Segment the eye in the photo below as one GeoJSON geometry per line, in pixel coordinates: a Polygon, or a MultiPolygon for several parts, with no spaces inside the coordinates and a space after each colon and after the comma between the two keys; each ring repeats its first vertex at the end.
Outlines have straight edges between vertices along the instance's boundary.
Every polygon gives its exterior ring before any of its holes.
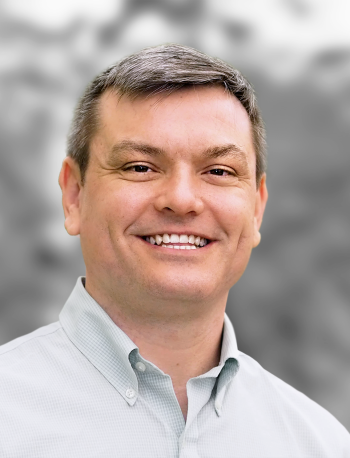
{"type": "Polygon", "coordinates": [[[131,171],[139,173],[145,173],[148,171],[146,170],[151,170],[149,166],[137,164],[135,165],[134,165],[124,168],[124,171],[131,171]]]}
{"type": "Polygon", "coordinates": [[[210,174],[218,176],[225,176],[234,175],[234,173],[228,170],[219,168],[214,168],[216,169],[211,169],[209,172],[210,174]]]}

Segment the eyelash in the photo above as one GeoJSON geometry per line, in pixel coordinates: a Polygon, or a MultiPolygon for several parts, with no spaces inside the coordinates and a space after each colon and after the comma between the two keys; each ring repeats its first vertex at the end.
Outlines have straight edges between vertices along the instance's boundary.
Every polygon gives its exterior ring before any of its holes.
{"type": "MultiPolygon", "coordinates": [[[[140,164],[136,164],[136,165],[129,166],[123,169],[125,171],[132,171],[130,170],[136,167],[143,167],[151,170],[152,169],[148,166],[140,164]]],[[[221,168],[214,168],[209,170],[210,171],[216,170],[217,171],[219,170],[227,173],[232,176],[235,176],[235,173],[225,169],[221,168]]],[[[211,175],[218,176],[225,176],[223,175],[219,175],[213,174],[211,175]]],[[[147,173],[145,172],[139,172],[133,171],[136,173],[147,173]]]]}

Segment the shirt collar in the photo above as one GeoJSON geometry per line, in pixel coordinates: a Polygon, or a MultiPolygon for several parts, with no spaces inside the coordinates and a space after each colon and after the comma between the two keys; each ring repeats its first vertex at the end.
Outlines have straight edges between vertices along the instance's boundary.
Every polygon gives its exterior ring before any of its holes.
{"type": "MultiPolygon", "coordinates": [[[[139,350],[135,343],[119,328],[102,308],[89,294],[83,285],[84,277],[79,277],[73,290],[59,316],[59,320],[69,339],[118,391],[131,406],[136,402],[138,389],[138,381],[130,361],[131,351],[139,355],[139,350]],[[130,392],[135,392],[136,396],[130,397],[130,392]]],[[[223,398],[225,391],[223,389],[236,373],[239,367],[237,343],[233,327],[229,318],[225,312],[221,354],[219,366],[198,377],[216,377],[220,376],[217,384],[216,409],[218,413],[217,405],[221,407],[222,401],[218,402],[218,398],[223,398]]]]}
{"type": "Polygon", "coordinates": [[[130,390],[138,391],[138,383],[137,378],[129,361],[129,354],[134,350],[138,348],[134,343],[113,321],[109,316],[88,293],[82,283],[84,277],[79,277],[75,287],[68,299],[59,316],[60,323],[71,341],[118,391],[131,406],[136,402],[136,396],[130,397],[130,390]]]}
{"type": "Polygon", "coordinates": [[[236,338],[233,326],[227,314],[225,312],[224,319],[224,328],[223,335],[221,352],[220,365],[225,363],[229,358],[238,359],[239,352],[238,351],[236,338]]]}
{"type": "Polygon", "coordinates": [[[220,373],[220,376],[217,381],[217,387],[215,397],[215,409],[218,416],[221,416],[223,402],[228,384],[238,372],[239,368],[239,355],[236,338],[233,326],[227,314],[225,312],[224,319],[224,327],[220,360],[219,367],[223,367],[220,373]]]}

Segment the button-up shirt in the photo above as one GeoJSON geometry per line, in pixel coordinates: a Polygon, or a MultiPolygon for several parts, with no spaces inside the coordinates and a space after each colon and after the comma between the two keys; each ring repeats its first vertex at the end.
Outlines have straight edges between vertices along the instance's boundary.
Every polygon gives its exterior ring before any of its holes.
{"type": "Polygon", "coordinates": [[[250,357],[238,351],[232,324],[225,313],[220,363],[206,373],[187,381],[188,411],[186,422],[174,392],[171,378],[150,361],[143,358],[134,342],[121,330],[87,292],[82,284],[84,279],[80,278],[59,316],[59,322],[46,326],[0,347],[0,458],[88,458],[92,457],[109,458],[176,458],[350,458],[350,434],[331,414],[302,394],[266,371],[250,357]]]}

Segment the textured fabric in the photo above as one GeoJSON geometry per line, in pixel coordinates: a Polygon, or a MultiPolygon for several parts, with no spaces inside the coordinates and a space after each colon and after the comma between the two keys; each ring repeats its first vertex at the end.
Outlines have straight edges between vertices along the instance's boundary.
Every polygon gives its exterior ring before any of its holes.
{"type": "Polygon", "coordinates": [[[0,458],[70,458],[102,457],[197,458],[350,458],[350,434],[333,416],[305,396],[266,371],[250,357],[238,351],[233,328],[227,314],[224,320],[224,332],[219,366],[200,376],[189,380],[187,386],[189,405],[187,418],[185,422],[169,376],[141,356],[135,344],[109,317],[86,291],[80,279],[60,314],[59,322],[46,326],[0,347],[0,458]]]}

